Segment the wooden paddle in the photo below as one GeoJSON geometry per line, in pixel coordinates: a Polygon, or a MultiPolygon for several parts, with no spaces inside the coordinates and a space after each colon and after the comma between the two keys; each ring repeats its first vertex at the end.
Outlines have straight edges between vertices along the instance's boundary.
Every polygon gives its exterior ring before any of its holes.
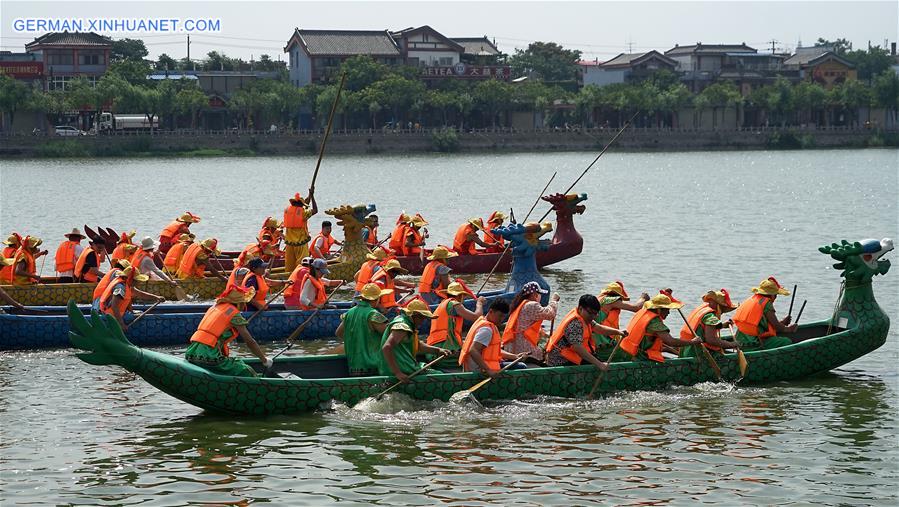
{"type": "MultiPolygon", "coordinates": [[[[491,381],[495,377],[489,377],[469,388],[455,393],[451,396],[449,401],[452,403],[459,403],[463,401],[473,401],[479,405],[481,404],[474,398],[473,393],[491,381]]],[[[517,356],[517,358],[499,370],[499,373],[506,371],[526,358],[528,354],[526,353],[522,353],[517,356]]]]}
{"type": "MultiPolygon", "coordinates": [[[[718,382],[722,380],[720,367],[710,353],[702,343],[698,344],[698,346],[703,352],[703,356],[715,373],[718,382]]],[[[696,333],[689,324],[688,320],[680,308],[677,308],[678,313],[680,314],[686,325],[686,326],[694,337],[698,337],[696,333]]],[[[693,346],[697,348],[697,345],[693,346]]]]}
{"type": "Polygon", "coordinates": [[[798,325],[800,319],[805,307],[806,307],[807,300],[804,300],[797,315],[796,319],[793,323],[798,325]]]}
{"type": "MultiPolygon", "coordinates": [[[[445,358],[442,354],[439,357],[424,365],[423,367],[409,375],[408,378],[410,379],[420,374],[425,371],[438,362],[445,358]]],[[[394,389],[403,383],[398,381],[376,396],[375,397],[375,401],[380,401],[384,396],[394,389]]]]}
{"type": "MultiPolygon", "coordinates": [[[[594,383],[588,395],[588,398],[592,399],[596,390],[602,381],[607,370],[600,370],[594,383]]],[[[623,337],[617,341],[613,349],[608,358],[607,362],[611,366],[612,359],[619,348],[621,342],[625,338],[623,337]]]]}
{"type": "Polygon", "coordinates": [[[247,320],[247,325],[258,315],[263,311],[288,288],[291,284],[284,283],[286,284],[273,296],[267,301],[263,307],[259,309],[250,316],[247,320]]]}
{"type": "Polygon", "coordinates": [[[737,342],[736,335],[736,331],[734,328],[733,324],[729,324],[729,328],[732,334],[732,338],[737,347],[738,363],[741,377],[745,377],[745,374],[748,368],[748,362],[742,350],[739,346],[739,342],[737,342]]]}
{"type": "Polygon", "coordinates": [[[792,311],[795,298],[796,292],[798,288],[798,284],[794,284],[794,288],[791,297],[788,313],[787,315],[790,316],[792,315],[792,311]]]}
{"type": "Polygon", "coordinates": [[[320,147],[319,154],[310,187],[310,193],[314,193],[316,179],[319,172],[320,165],[324,154],[326,145],[330,136],[333,120],[347,76],[345,71],[341,76],[341,80],[333,103],[330,112],[324,138],[320,147]]]}
{"type": "MultiPolygon", "coordinates": [[[[314,312],[297,327],[287,338],[288,345],[272,357],[272,361],[291,348],[295,341],[295,339],[299,337],[303,330],[319,312],[322,308],[317,308],[314,312]]],[[[346,282],[342,281],[340,285],[335,288],[327,298],[324,304],[325,306],[337,292],[346,282]]],[[[266,374],[268,374],[270,370],[266,370],[266,374]]]]}
{"type": "Polygon", "coordinates": [[[155,307],[162,303],[162,301],[157,301],[144,311],[128,324],[129,329],[130,328],[139,321],[146,315],[152,311],[155,307]]]}

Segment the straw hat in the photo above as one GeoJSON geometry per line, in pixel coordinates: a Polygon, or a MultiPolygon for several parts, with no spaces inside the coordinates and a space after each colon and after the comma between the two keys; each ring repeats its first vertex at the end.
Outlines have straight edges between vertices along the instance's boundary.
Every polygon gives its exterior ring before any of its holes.
{"type": "Polygon", "coordinates": [[[178,218],[176,220],[183,223],[197,223],[201,221],[200,217],[195,215],[190,212],[186,212],[178,218]]]}
{"type": "Polygon", "coordinates": [[[37,249],[42,243],[42,239],[37,237],[27,236],[23,241],[24,245],[28,248],[37,249]]]}
{"type": "Polygon", "coordinates": [[[411,224],[415,227],[421,227],[430,223],[422,217],[419,213],[415,213],[417,214],[411,219],[411,224]]]}
{"type": "Polygon", "coordinates": [[[382,261],[387,258],[387,253],[382,247],[377,247],[371,253],[366,254],[366,258],[372,260],[382,261]]]}
{"type": "Polygon", "coordinates": [[[84,239],[86,236],[81,233],[80,229],[76,228],[78,227],[73,227],[72,231],[69,233],[65,234],[66,237],[70,237],[75,236],[84,239]]]}
{"type": "MultiPolygon", "coordinates": [[[[119,259],[114,262],[114,268],[123,269],[132,266],[129,260],[123,259],[119,259]]],[[[131,247],[132,251],[136,250],[136,245],[127,245],[131,247]]],[[[127,252],[127,246],[126,249],[127,252]]]]}
{"type": "Polygon", "coordinates": [[[445,291],[448,295],[452,296],[465,295],[469,295],[465,288],[461,283],[457,282],[451,282],[445,291]]]}
{"type": "Polygon", "coordinates": [[[457,257],[459,254],[453,251],[448,250],[445,246],[439,245],[433,250],[431,255],[427,256],[427,260],[445,260],[453,257],[457,257]]]}
{"type": "Polygon", "coordinates": [[[12,233],[3,243],[9,246],[19,246],[21,243],[21,236],[16,233],[12,233]]]}
{"type": "Polygon", "coordinates": [[[383,296],[391,294],[394,292],[393,289],[381,289],[377,284],[371,283],[366,283],[363,287],[360,293],[360,297],[368,301],[377,301],[383,296]]]}
{"type": "Polygon", "coordinates": [[[487,218],[487,223],[501,223],[508,218],[503,212],[499,211],[495,211],[487,218]]]}
{"type": "Polygon", "coordinates": [[[214,253],[214,255],[220,255],[221,251],[217,249],[217,240],[214,238],[207,238],[200,243],[201,247],[208,252],[214,253]]]}
{"type": "Polygon", "coordinates": [[[412,218],[407,214],[403,211],[399,216],[396,222],[397,225],[411,222],[412,218]]]}
{"type": "Polygon", "coordinates": [[[283,222],[279,222],[276,218],[271,217],[267,217],[263,225],[264,228],[272,228],[276,229],[281,227],[283,222]]]}
{"type": "Polygon", "coordinates": [[[599,294],[600,296],[604,296],[608,294],[616,294],[620,296],[622,300],[626,301],[630,301],[631,297],[627,295],[627,291],[624,288],[624,283],[620,280],[615,280],[614,282],[610,282],[599,294]]]}
{"type": "Polygon", "coordinates": [[[124,232],[120,234],[119,243],[131,243],[133,238],[136,234],[136,230],[132,230],[128,232],[124,232]]]}
{"type": "Polygon", "coordinates": [[[147,236],[141,239],[141,250],[150,250],[156,248],[157,244],[151,237],[147,236]]]}
{"type": "Polygon", "coordinates": [[[733,304],[731,300],[728,291],[723,288],[719,291],[710,290],[702,297],[702,301],[710,303],[715,302],[721,309],[722,313],[728,312],[736,309],[736,305],[733,304]]]}
{"type": "Polygon", "coordinates": [[[644,302],[644,308],[649,309],[660,309],[658,308],[675,309],[681,308],[685,305],[680,302],[674,301],[666,294],[659,294],[654,296],[648,301],[644,302]]]}
{"type": "Polygon", "coordinates": [[[131,244],[126,244],[124,245],[123,246],[123,250],[126,255],[130,255],[134,253],[137,249],[137,245],[131,244]]]}
{"type": "Polygon", "coordinates": [[[180,242],[191,242],[195,239],[195,235],[191,233],[186,233],[179,235],[178,240],[180,242]]]}
{"type": "Polygon", "coordinates": [[[790,295],[790,291],[782,287],[776,279],[772,276],[762,281],[758,286],[751,289],[752,293],[767,295],[790,295]]]}
{"type": "Polygon", "coordinates": [[[433,313],[432,313],[426,303],[419,299],[413,299],[410,303],[400,309],[410,317],[417,313],[429,319],[433,319],[437,316],[433,313]]]}
{"type": "Polygon", "coordinates": [[[127,278],[133,276],[133,280],[139,282],[144,282],[149,280],[149,276],[142,274],[133,266],[129,264],[126,268],[121,269],[117,275],[120,278],[127,278]]]}
{"type": "Polygon", "coordinates": [[[251,287],[240,287],[235,284],[231,284],[220,294],[216,297],[216,303],[226,302],[227,303],[236,304],[245,303],[253,299],[255,295],[255,288],[251,287]]]}
{"type": "Polygon", "coordinates": [[[398,271],[402,274],[408,273],[408,270],[402,267],[397,259],[391,259],[386,262],[382,269],[387,272],[394,271],[398,271]]]}
{"type": "Polygon", "coordinates": [[[485,229],[485,226],[482,218],[471,218],[466,222],[469,224],[473,226],[478,230],[480,231],[485,229]]]}
{"type": "Polygon", "coordinates": [[[293,197],[289,199],[290,203],[296,205],[305,205],[305,201],[303,197],[297,192],[293,197]]]}

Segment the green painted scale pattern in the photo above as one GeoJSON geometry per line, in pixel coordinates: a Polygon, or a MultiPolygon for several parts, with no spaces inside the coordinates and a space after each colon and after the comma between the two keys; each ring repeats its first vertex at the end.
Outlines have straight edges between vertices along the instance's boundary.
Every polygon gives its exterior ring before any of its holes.
{"type": "MultiPolygon", "coordinates": [[[[74,346],[90,351],[77,355],[90,364],[118,364],[138,374],[157,388],[181,400],[212,412],[249,415],[286,414],[312,411],[333,400],[352,404],[378,393],[394,380],[389,377],[345,378],[316,380],[296,379],[241,378],[216,375],[174,356],[137,348],[128,342],[113,319],[92,314],[90,323],[70,303],[71,337],[74,346]]],[[[826,336],[827,321],[801,326],[808,331],[820,330],[819,336],[783,348],[745,353],[750,366],[742,383],[764,383],[797,379],[836,368],[878,348],[885,342],[890,321],[875,301],[871,285],[872,275],[886,273],[890,261],[876,261],[877,268],[842,272],[847,282],[838,317],[849,319],[846,328],[826,336]]],[[[587,366],[543,368],[510,371],[476,392],[477,398],[494,400],[517,399],[543,395],[574,398],[587,395],[596,379],[597,369],[587,366]]],[[[597,390],[602,393],[624,390],[657,390],[676,385],[688,385],[715,380],[713,371],[700,358],[677,358],[662,363],[644,362],[614,363],[597,390]]],[[[420,376],[396,390],[417,399],[447,401],[454,393],[472,386],[483,378],[471,372],[420,376]]],[[[724,381],[733,382],[740,380],[736,355],[717,356],[724,381]]],[[[829,253],[843,264],[855,263],[846,252],[853,249],[822,247],[822,252],[829,253]]],[[[287,358],[279,363],[327,360],[335,356],[287,358]]]]}

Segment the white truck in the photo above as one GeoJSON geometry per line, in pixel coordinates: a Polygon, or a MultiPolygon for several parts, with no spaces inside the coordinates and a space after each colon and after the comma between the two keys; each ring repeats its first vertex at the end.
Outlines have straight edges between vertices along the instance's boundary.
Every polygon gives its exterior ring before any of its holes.
{"type": "Polygon", "coordinates": [[[99,132],[114,131],[135,131],[155,129],[159,129],[159,119],[156,115],[152,117],[152,122],[143,114],[114,114],[107,112],[99,113],[96,123],[99,132]]]}

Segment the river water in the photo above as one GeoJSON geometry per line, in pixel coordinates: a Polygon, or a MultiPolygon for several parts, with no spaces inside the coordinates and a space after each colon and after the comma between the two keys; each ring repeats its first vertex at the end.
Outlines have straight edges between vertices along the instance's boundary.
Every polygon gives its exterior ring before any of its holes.
{"type": "MultiPolygon", "coordinates": [[[[712,383],[651,393],[628,393],[593,401],[538,399],[495,404],[482,411],[396,398],[352,407],[337,405],[310,415],[261,419],[229,419],[207,415],[152,388],[138,377],[115,367],[90,367],[65,350],[0,353],[0,501],[5,505],[182,505],[187,503],[306,505],[336,502],[393,505],[460,504],[696,504],[896,505],[899,500],[899,348],[895,324],[884,347],[827,375],[798,382],[749,387],[712,383]]],[[[740,300],[761,279],[772,274],[787,286],[799,283],[798,299],[809,300],[802,321],[827,319],[836,299],[840,278],[816,247],[835,241],[898,236],[899,154],[896,150],[607,154],[574,190],[588,193],[587,212],[574,221],[585,237],[585,252],[544,272],[568,311],[582,292],[596,293],[609,280],[622,278],[632,293],[672,286],[680,298],[693,305],[708,288],[726,287],[740,300]]],[[[41,236],[52,249],[71,227],[96,224],[153,235],[186,208],[204,218],[194,229],[201,237],[216,236],[227,250],[249,243],[266,215],[276,215],[294,191],[306,192],[314,158],[280,158],[0,161],[0,233],[16,230],[41,236]]],[[[446,243],[463,219],[511,207],[520,221],[552,173],[559,171],[550,190],[563,191],[593,159],[593,153],[540,153],[536,154],[327,157],[316,189],[322,209],[344,203],[375,202],[384,225],[391,225],[400,211],[421,212],[430,222],[431,238],[446,243]]],[[[877,300],[894,320],[899,316],[899,272],[875,279],[877,300]]],[[[334,341],[316,341],[293,349],[308,354],[334,346],[334,341]]],[[[540,204],[532,219],[548,209],[540,204]]]]}

